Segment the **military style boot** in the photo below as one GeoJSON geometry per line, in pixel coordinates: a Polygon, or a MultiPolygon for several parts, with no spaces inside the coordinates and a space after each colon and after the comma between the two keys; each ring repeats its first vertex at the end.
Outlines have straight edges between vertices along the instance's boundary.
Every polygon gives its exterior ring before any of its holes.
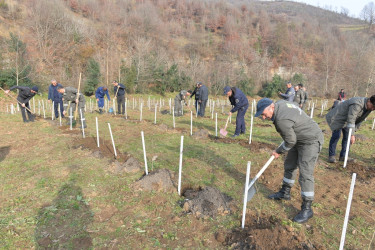
{"type": "Polygon", "coordinates": [[[279,200],[283,199],[285,200],[289,200],[291,199],[290,194],[291,187],[287,186],[288,185],[283,184],[279,192],[272,194],[267,197],[270,199],[279,200]]]}
{"type": "Polygon", "coordinates": [[[293,222],[294,221],[301,224],[306,222],[311,218],[313,217],[313,212],[311,207],[312,201],[303,200],[303,202],[301,206],[301,211],[293,218],[293,222]]]}

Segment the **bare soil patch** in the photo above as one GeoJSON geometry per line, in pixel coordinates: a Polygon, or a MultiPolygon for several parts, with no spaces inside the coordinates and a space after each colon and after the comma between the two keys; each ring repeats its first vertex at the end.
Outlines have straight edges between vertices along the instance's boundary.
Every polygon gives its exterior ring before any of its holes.
{"type": "Polygon", "coordinates": [[[211,140],[218,142],[229,144],[237,144],[241,145],[241,146],[258,152],[265,151],[271,151],[277,148],[276,147],[276,146],[272,144],[261,142],[256,141],[252,141],[250,145],[248,141],[248,140],[233,139],[228,137],[220,138],[221,137],[210,136],[211,140]]]}
{"type": "Polygon", "coordinates": [[[360,162],[356,161],[352,162],[348,162],[346,167],[344,170],[343,166],[343,162],[338,161],[340,162],[338,162],[334,164],[330,164],[327,168],[328,169],[341,172],[344,171],[348,171],[351,173],[356,173],[359,180],[366,181],[373,179],[375,176],[375,167],[371,167],[367,166],[360,162]]]}
{"type": "Polygon", "coordinates": [[[209,136],[209,131],[205,129],[199,129],[198,131],[194,132],[192,136],[194,137],[192,138],[199,139],[207,139],[209,136]]]}
{"type": "Polygon", "coordinates": [[[173,174],[170,170],[166,169],[161,169],[156,171],[155,171],[143,176],[142,178],[135,183],[134,184],[134,188],[137,190],[153,191],[176,192],[176,187],[173,180],[174,179],[174,175],[173,174]]]}

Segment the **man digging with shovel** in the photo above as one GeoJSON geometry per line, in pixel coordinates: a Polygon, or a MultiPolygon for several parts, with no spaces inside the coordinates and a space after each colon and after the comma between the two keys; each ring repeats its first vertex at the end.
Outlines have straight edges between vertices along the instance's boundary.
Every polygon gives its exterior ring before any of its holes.
{"type": "Polygon", "coordinates": [[[270,199],[279,200],[290,200],[290,190],[294,184],[297,171],[299,167],[299,183],[301,187],[302,204],[301,210],[292,220],[298,223],[303,223],[308,221],[314,215],[311,206],[314,196],[314,168],[324,141],[323,134],[317,123],[312,119],[294,103],[282,100],[275,103],[271,100],[267,98],[263,98],[258,102],[255,117],[260,117],[264,120],[271,120],[274,124],[277,131],[285,141],[271,154],[277,159],[281,154],[288,153],[284,163],[284,176],[282,186],[280,191],[269,196],[270,199]]]}
{"type": "Polygon", "coordinates": [[[84,115],[85,99],[82,93],[79,93],[79,99],[77,96],[78,89],[72,87],[68,87],[64,88],[63,86],[59,86],[57,89],[60,94],[62,94],[63,98],[63,104],[64,108],[63,115],[67,116],[66,115],[67,111],[70,117],[72,115],[70,109],[72,110],[72,113],[76,111],[76,106],[78,103],[78,114],[82,113],[83,127],[85,128],[87,127],[84,115]],[[70,102],[70,106],[69,108],[69,104],[70,102]]]}

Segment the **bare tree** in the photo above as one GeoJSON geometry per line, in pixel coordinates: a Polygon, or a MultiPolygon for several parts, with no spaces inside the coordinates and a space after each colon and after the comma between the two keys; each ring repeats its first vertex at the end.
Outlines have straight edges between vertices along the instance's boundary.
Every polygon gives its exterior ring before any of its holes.
{"type": "Polygon", "coordinates": [[[367,22],[369,26],[369,30],[371,30],[373,23],[374,25],[375,17],[375,6],[373,2],[371,2],[364,6],[361,12],[360,17],[367,22]]]}

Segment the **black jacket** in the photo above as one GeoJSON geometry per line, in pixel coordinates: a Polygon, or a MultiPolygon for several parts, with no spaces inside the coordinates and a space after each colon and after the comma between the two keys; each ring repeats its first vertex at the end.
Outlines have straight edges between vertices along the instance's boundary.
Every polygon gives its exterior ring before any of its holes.
{"type": "Polygon", "coordinates": [[[118,96],[124,96],[125,94],[125,86],[123,84],[119,83],[118,86],[114,86],[114,94],[116,95],[117,92],[117,97],[118,96]],[[118,93],[117,91],[118,87],[119,88],[118,93]]]}
{"type": "Polygon", "coordinates": [[[195,99],[196,101],[199,100],[199,96],[200,98],[199,93],[199,89],[200,88],[196,87],[195,88],[190,97],[192,98],[195,94],[195,99]]]}
{"type": "Polygon", "coordinates": [[[10,90],[19,89],[19,93],[17,99],[19,102],[24,103],[28,103],[30,99],[36,95],[36,93],[33,93],[31,92],[31,88],[23,86],[14,86],[10,88],[10,90]]]}

